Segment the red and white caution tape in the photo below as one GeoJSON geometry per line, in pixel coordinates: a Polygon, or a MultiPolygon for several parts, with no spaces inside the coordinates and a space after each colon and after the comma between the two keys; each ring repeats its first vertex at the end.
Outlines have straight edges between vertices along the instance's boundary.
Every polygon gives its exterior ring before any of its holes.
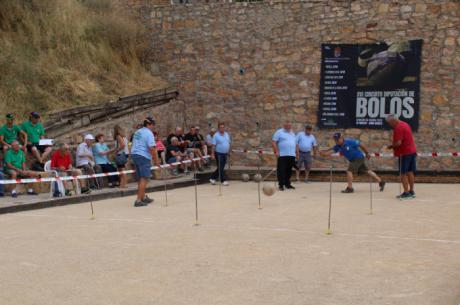
{"type": "MultiPolygon", "coordinates": [[[[127,174],[131,174],[135,173],[135,170],[124,170],[126,171],[121,171],[106,173],[101,173],[89,175],[68,176],[58,177],[31,178],[20,179],[16,179],[0,180],[0,184],[17,184],[38,183],[42,183],[60,181],[66,181],[86,179],[102,177],[115,176],[127,174]]],[[[185,164],[189,164],[196,161],[199,161],[210,158],[210,156],[204,156],[201,158],[196,158],[162,165],[158,166],[152,166],[151,169],[153,171],[170,168],[185,164]]]]}
{"type": "MultiPolygon", "coordinates": [[[[444,153],[438,152],[432,152],[430,153],[417,153],[417,156],[422,157],[460,157],[460,152],[448,152],[444,153]]],[[[233,149],[232,152],[237,153],[251,154],[270,155],[274,155],[274,152],[269,150],[249,150],[233,149]]],[[[378,158],[393,158],[395,157],[393,153],[371,153],[369,154],[371,157],[378,158]]],[[[338,153],[331,155],[334,157],[338,157],[342,156],[342,155],[338,153]]]]}

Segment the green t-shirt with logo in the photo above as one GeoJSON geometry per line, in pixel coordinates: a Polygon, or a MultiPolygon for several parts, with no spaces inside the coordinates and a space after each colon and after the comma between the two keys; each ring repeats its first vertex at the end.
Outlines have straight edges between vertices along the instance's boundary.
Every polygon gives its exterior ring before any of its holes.
{"type": "Polygon", "coordinates": [[[41,123],[39,122],[34,125],[30,120],[25,122],[21,125],[21,129],[25,132],[26,132],[28,138],[28,142],[32,143],[33,144],[39,143],[41,137],[45,135],[45,132],[43,127],[41,123]]]}
{"type": "Polygon", "coordinates": [[[6,153],[4,158],[5,166],[6,171],[8,171],[8,167],[5,165],[8,163],[15,167],[15,168],[22,169],[22,165],[26,162],[26,158],[24,153],[21,149],[17,152],[16,153],[13,149],[9,149],[6,153]]]}
{"type": "Polygon", "coordinates": [[[19,126],[17,125],[13,125],[10,129],[7,124],[4,124],[0,129],[0,135],[3,136],[5,142],[9,144],[10,144],[14,141],[18,140],[18,134],[19,134],[21,130],[19,126]]]}

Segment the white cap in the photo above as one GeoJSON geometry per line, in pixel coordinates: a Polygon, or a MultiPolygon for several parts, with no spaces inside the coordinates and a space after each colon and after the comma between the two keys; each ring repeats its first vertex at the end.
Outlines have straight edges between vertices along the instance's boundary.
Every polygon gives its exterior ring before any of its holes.
{"type": "Polygon", "coordinates": [[[95,140],[94,136],[92,134],[88,134],[86,135],[85,135],[84,139],[87,140],[95,140]]]}

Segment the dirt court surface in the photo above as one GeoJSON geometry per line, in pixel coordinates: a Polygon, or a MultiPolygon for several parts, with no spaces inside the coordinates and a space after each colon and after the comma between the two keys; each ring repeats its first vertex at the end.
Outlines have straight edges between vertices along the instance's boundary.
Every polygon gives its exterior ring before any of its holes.
{"type": "Polygon", "coordinates": [[[0,304],[141,305],[223,305],[228,304],[259,305],[372,305],[376,304],[455,305],[460,304],[460,198],[458,185],[417,185],[417,199],[402,202],[394,199],[398,191],[398,184],[389,184],[383,194],[374,189],[374,215],[369,215],[369,184],[355,184],[355,194],[341,194],[344,183],[333,184],[332,235],[326,235],[329,198],[329,183],[298,184],[295,191],[278,192],[272,197],[263,197],[263,210],[257,209],[257,187],[255,183],[232,182],[229,187],[222,187],[222,196],[218,196],[218,186],[198,185],[200,226],[194,226],[195,207],[193,186],[168,192],[168,204],[166,208],[164,193],[152,193],[156,201],[148,207],[132,208],[134,196],[95,202],[96,220],[90,220],[90,203],[10,214],[0,215],[0,304]]]}

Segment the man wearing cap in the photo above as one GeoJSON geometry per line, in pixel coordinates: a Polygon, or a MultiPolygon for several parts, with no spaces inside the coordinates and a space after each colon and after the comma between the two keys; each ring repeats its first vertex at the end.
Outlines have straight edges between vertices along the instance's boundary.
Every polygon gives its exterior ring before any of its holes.
{"type": "Polygon", "coordinates": [[[43,164],[51,152],[52,148],[48,146],[39,145],[40,139],[45,139],[45,132],[42,124],[40,121],[40,114],[37,112],[31,112],[29,116],[29,120],[24,122],[21,126],[21,128],[27,135],[27,150],[36,158],[39,163],[43,164]]]}
{"type": "MultiPolygon", "coordinates": [[[[10,147],[11,149],[11,143],[14,141],[19,141],[19,135],[23,135],[22,136],[24,140],[24,143],[27,143],[27,134],[23,131],[21,129],[18,125],[14,124],[14,118],[15,120],[14,114],[10,113],[6,115],[6,124],[3,125],[0,129],[0,143],[1,143],[3,147],[3,151],[6,152],[10,147]]],[[[26,148],[24,144],[24,152],[26,148]]]]}
{"type": "MultiPolygon", "coordinates": [[[[94,174],[102,172],[101,168],[95,164],[94,155],[93,156],[92,146],[95,140],[94,136],[92,134],[88,134],[84,136],[84,141],[77,146],[76,155],[76,167],[82,170],[85,174],[90,175],[94,175],[94,174]]],[[[102,186],[102,179],[91,178],[93,179],[88,179],[90,189],[98,189],[101,184],[102,186]]]]}
{"type": "MultiPolygon", "coordinates": [[[[9,175],[11,179],[36,178],[41,176],[36,172],[28,170],[26,166],[26,158],[25,154],[20,148],[19,141],[13,141],[10,148],[5,155],[4,168],[5,174],[9,175]]],[[[37,193],[32,189],[31,184],[28,184],[27,194],[32,195],[37,195],[37,193]]],[[[18,197],[17,196],[16,188],[11,191],[12,198],[18,197]]],[[[16,187],[16,184],[12,186],[16,187]]]]}
{"type": "Polygon", "coordinates": [[[279,186],[279,191],[284,191],[284,189],[296,189],[291,184],[290,179],[292,175],[292,168],[295,167],[296,149],[296,137],[292,129],[291,123],[287,122],[283,124],[283,128],[278,129],[274,134],[272,138],[272,145],[274,152],[277,157],[277,175],[279,186]]]}
{"type": "Polygon", "coordinates": [[[296,155],[298,162],[298,168],[296,171],[297,182],[300,178],[300,170],[303,164],[305,171],[305,178],[304,182],[309,184],[309,173],[313,162],[312,153],[315,158],[317,154],[317,142],[315,137],[312,133],[312,126],[307,124],[304,131],[297,133],[296,138],[296,155]]]}
{"type": "Polygon", "coordinates": [[[159,166],[160,164],[156,147],[155,139],[153,133],[155,123],[154,118],[148,117],[144,119],[143,127],[136,131],[133,137],[133,142],[131,150],[131,157],[135,167],[136,174],[138,178],[138,187],[137,198],[134,203],[134,207],[146,206],[154,200],[145,195],[145,191],[148,181],[151,176],[151,172],[152,158],[155,165],[159,166]]]}
{"type": "Polygon", "coordinates": [[[396,197],[400,199],[408,199],[415,198],[414,186],[415,182],[416,162],[416,158],[417,154],[416,147],[412,132],[410,125],[405,122],[401,121],[394,115],[390,115],[385,119],[393,129],[393,140],[392,144],[388,146],[388,149],[393,149],[395,156],[399,158],[399,163],[400,177],[404,192],[396,197]]]}
{"type": "Polygon", "coordinates": [[[357,140],[349,138],[345,139],[340,133],[335,133],[333,137],[336,143],[335,146],[325,151],[321,151],[320,154],[322,156],[329,156],[335,153],[339,152],[349,161],[349,165],[347,171],[347,188],[341,192],[344,193],[353,193],[354,191],[352,186],[353,180],[353,174],[357,174],[361,172],[366,172],[379,183],[380,191],[383,191],[385,186],[385,182],[372,171],[368,167],[366,163],[365,156],[368,160],[370,157],[369,153],[364,145],[357,140]]]}

